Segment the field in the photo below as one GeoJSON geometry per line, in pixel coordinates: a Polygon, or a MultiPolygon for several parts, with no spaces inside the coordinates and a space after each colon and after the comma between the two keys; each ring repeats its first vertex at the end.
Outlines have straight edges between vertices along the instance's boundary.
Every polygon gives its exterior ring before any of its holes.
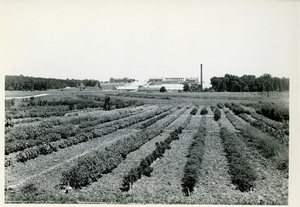
{"type": "Polygon", "coordinates": [[[85,91],[66,89],[62,90],[35,92],[6,92],[5,111],[5,203],[100,203],[127,204],[131,203],[146,204],[220,204],[237,205],[242,204],[287,205],[289,196],[289,93],[272,93],[268,98],[266,94],[234,93],[150,93],[105,91],[89,89],[85,91]],[[42,96],[34,95],[46,94],[42,96]]]}

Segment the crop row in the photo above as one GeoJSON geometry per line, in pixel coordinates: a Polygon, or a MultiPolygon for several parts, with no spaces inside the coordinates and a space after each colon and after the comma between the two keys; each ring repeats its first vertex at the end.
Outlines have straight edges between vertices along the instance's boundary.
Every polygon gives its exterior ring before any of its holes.
{"type": "Polygon", "coordinates": [[[229,120],[235,127],[236,129],[240,130],[242,136],[247,140],[246,144],[257,149],[260,154],[264,157],[268,159],[272,159],[275,164],[276,168],[285,172],[289,171],[288,170],[289,157],[288,156],[288,148],[286,145],[282,145],[279,140],[249,125],[244,125],[238,120],[232,114],[228,112],[226,116],[229,120]]]}
{"type": "MultiPolygon", "coordinates": [[[[120,120],[118,120],[112,123],[109,123],[109,126],[105,127],[90,129],[92,128],[88,128],[88,130],[84,130],[81,132],[78,131],[75,136],[70,137],[46,144],[44,143],[40,146],[35,146],[31,148],[26,149],[16,155],[16,160],[20,162],[24,162],[30,159],[35,158],[42,154],[49,154],[56,151],[60,148],[62,149],[82,142],[85,142],[91,139],[98,138],[104,135],[110,134],[118,129],[124,128],[149,118],[155,116],[155,111],[149,111],[151,112],[146,112],[142,114],[137,114],[133,116],[120,120]],[[45,152],[44,148],[48,148],[45,152]]],[[[166,110],[165,115],[171,114],[172,110],[167,112],[166,110]]],[[[159,110],[161,112],[164,110],[161,107],[159,110]]],[[[163,118],[163,116],[159,116],[159,118],[163,118]]]]}
{"type": "MultiPolygon", "coordinates": [[[[256,128],[260,130],[265,133],[267,133],[281,141],[283,143],[287,143],[288,141],[288,129],[284,129],[283,127],[275,128],[272,127],[266,123],[262,120],[254,120],[250,118],[250,117],[245,114],[240,114],[239,116],[256,128]]],[[[258,116],[260,116],[259,114],[258,116]]]]}
{"type": "Polygon", "coordinates": [[[44,121],[37,125],[35,124],[29,124],[25,126],[18,126],[12,129],[11,132],[6,134],[5,137],[6,144],[5,147],[5,155],[15,152],[23,150],[31,147],[39,145],[46,142],[47,143],[60,140],[61,139],[66,139],[80,133],[81,130],[74,126],[74,125],[81,122],[83,123],[94,122],[96,121],[100,123],[108,122],[126,117],[130,114],[131,110],[116,110],[118,111],[110,112],[101,116],[85,116],[72,118],[67,121],[64,121],[60,119],[52,119],[52,121],[44,121]]]}
{"type": "MultiPolygon", "coordinates": [[[[176,109],[174,106],[173,109],[169,106],[164,106],[162,107],[157,108],[141,113],[137,113],[133,115],[126,118],[118,119],[95,126],[94,125],[95,121],[91,122],[93,123],[92,126],[86,127],[83,129],[81,130],[84,132],[88,132],[93,131],[96,129],[103,129],[108,127],[117,126],[118,129],[121,129],[132,125],[137,123],[142,122],[151,118],[153,118],[158,115],[162,115],[164,112],[167,115],[172,113],[177,110],[176,109]]],[[[150,125],[150,121],[149,124],[147,125],[150,125]]],[[[89,125],[84,125],[87,126],[89,125]]]]}
{"type": "Polygon", "coordinates": [[[103,173],[108,173],[118,165],[122,160],[126,158],[127,154],[136,150],[140,148],[144,144],[158,135],[162,132],[164,128],[174,121],[179,116],[168,116],[148,127],[132,134],[116,142],[103,150],[96,151],[80,158],[79,157],[78,163],[69,169],[62,173],[62,178],[61,183],[64,185],[69,185],[75,188],[79,188],[87,185],[95,181],[100,178],[103,173]]]}
{"type": "Polygon", "coordinates": [[[199,169],[201,166],[202,160],[204,153],[204,147],[206,132],[205,128],[203,125],[205,122],[206,118],[204,115],[201,120],[202,125],[201,123],[200,127],[193,137],[193,140],[189,148],[188,152],[187,161],[184,168],[184,175],[182,179],[182,185],[184,193],[189,197],[190,193],[194,190],[195,185],[198,181],[199,177],[199,169]]]}
{"type": "Polygon", "coordinates": [[[235,115],[238,115],[242,113],[250,114],[250,111],[239,105],[234,103],[230,104],[227,103],[224,105],[234,112],[235,115]]]}
{"type": "Polygon", "coordinates": [[[141,160],[140,164],[136,167],[132,168],[123,178],[123,180],[121,190],[124,191],[129,191],[131,188],[132,184],[142,177],[142,175],[148,176],[148,178],[153,170],[152,166],[151,165],[156,159],[162,157],[166,149],[171,149],[171,145],[170,145],[173,140],[179,139],[178,133],[179,135],[182,131],[182,130],[179,126],[179,129],[172,132],[171,133],[164,141],[158,142],[155,143],[156,147],[156,149],[150,154],[141,160]]]}
{"type": "Polygon", "coordinates": [[[242,123],[232,114],[228,111],[224,112],[226,113],[227,120],[228,119],[231,123],[237,130],[241,130],[243,127],[242,123]]]}
{"type": "Polygon", "coordinates": [[[181,131],[186,128],[186,127],[189,123],[191,119],[192,115],[190,114],[180,126],[179,126],[173,131],[170,134],[166,139],[160,142],[156,142],[155,145],[156,145],[156,149],[150,154],[141,160],[141,161],[137,166],[133,168],[123,177],[123,181],[121,189],[123,191],[128,191],[130,190],[133,183],[134,182],[141,178],[142,175],[149,176],[153,170],[151,166],[152,163],[158,158],[162,157],[166,149],[171,149],[171,142],[177,139],[179,139],[179,134],[183,132],[181,131]]]}
{"type": "Polygon", "coordinates": [[[248,191],[254,187],[255,185],[255,181],[257,177],[254,170],[249,164],[248,160],[243,151],[240,145],[240,141],[237,136],[233,133],[229,132],[226,128],[222,127],[221,130],[221,136],[229,164],[229,172],[231,176],[232,183],[236,185],[240,191],[245,192],[243,191],[248,191]]]}

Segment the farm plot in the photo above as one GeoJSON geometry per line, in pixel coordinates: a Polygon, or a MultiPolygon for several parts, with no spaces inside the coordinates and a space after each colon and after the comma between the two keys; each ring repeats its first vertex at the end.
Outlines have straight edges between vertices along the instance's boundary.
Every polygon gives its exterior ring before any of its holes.
{"type": "MultiPolygon", "coordinates": [[[[38,185],[47,186],[46,183],[50,184],[46,189],[55,189],[53,186],[54,184],[59,185],[59,178],[56,177],[55,181],[47,176],[52,175],[55,173],[60,173],[66,169],[66,167],[77,161],[77,158],[81,157],[101,148],[108,147],[119,140],[123,140],[125,135],[131,136],[132,133],[137,134],[139,130],[133,129],[123,129],[117,131],[114,133],[105,136],[100,139],[93,139],[75,146],[69,147],[59,151],[47,156],[43,156],[39,157],[34,160],[30,160],[26,162],[26,165],[20,163],[16,163],[16,165],[11,166],[6,169],[6,175],[7,179],[6,182],[7,186],[14,186],[17,184],[22,184],[27,181],[32,180],[38,185]]],[[[155,125],[164,127],[176,119],[179,116],[171,116],[166,117],[161,121],[160,121],[155,125]]],[[[177,114],[177,110],[172,113],[177,114]]],[[[159,127],[156,128],[160,131],[159,127]]]]}
{"type": "MultiPolygon", "coordinates": [[[[288,179],[286,171],[288,161],[286,147],[280,151],[275,147],[270,151],[272,156],[268,157],[261,148],[256,147],[265,145],[255,145],[260,140],[271,142],[274,137],[270,136],[251,126],[243,119],[217,103],[211,103],[214,107],[195,100],[186,103],[169,105],[161,105],[153,104],[108,111],[103,111],[96,109],[84,109],[75,111],[67,115],[36,120],[30,118],[33,122],[20,119],[16,128],[12,127],[6,131],[8,135],[20,126],[25,127],[31,124],[36,125],[53,121],[53,128],[63,126],[62,122],[67,121],[77,134],[86,133],[96,137],[89,138],[82,142],[62,148],[49,154],[43,154],[24,163],[10,160],[10,164],[5,167],[5,202],[80,203],[116,203],[195,204],[247,204],[286,205],[288,201],[288,179]],[[247,169],[252,169],[255,178],[249,187],[243,188],[246,184],[242,182],[236,181],[240,174],[248,174],[247,169]],[[105,114],[114,114],[115,118],[106,120],[105,114]],[[195,163],[190,160],[197,154],[200,161],[195,163]],[[193,181],[192,187],[187,191],[186,187],[191,185],[185,181],[193,181]],[[219,118],[215,119],[216,110],[220,110],[219,118]],[[249,166],[242,168],[244,172],[239,172],[241,166],[249,166]],[[246,165],[239,162],[242,157],[246,165]],[[187,173],[195,173],[189,177],[187,173]]],[[[23,150],[9,153],[6,157],[7,164],[11,158],[23,150]]],[[[65,140],[79,135],[61,138],[65,140]]]]}

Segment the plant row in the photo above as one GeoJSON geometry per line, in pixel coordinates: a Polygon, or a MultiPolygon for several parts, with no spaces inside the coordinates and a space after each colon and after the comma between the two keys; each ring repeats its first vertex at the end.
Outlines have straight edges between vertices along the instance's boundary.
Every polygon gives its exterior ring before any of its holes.
{"type": "Polygon", "coordinates": [[[5,137],[6,144],[5,147],[5,155],[15,152],[23,150],[46,142],[47,143],[55,141],[62,139],[66,139],[73,136],[74,136],[82,131],[76,128],[73,124],[94,122],[96,121],[100,123],[108,122],[126,117],[129,115],[130,111],[126,110],[117,110],[104,115],[100,117],[98,116],[84,116],[72,118],[67,121],[64,121],[60,119],[53,119],[50,121],[46,120],[37,125],[35,124],[29,124],[25,126],[18,126],[12,129],[11,132],[6,134],[5,137]]]}
{"type": "Polygon", "coordinates": [[[237,130],[241,130],[243,127],[242,123],[232,114],[228,111],[226,111],[226,116],[227,118],[231,123],[237,130]]]}
{"type": "Polygon", "coordinates": [[[182,131],[189,123],[191,119],[192,115],[190,114],[186,119],[184,123],[183,123],[179,126],[173,131],[170,134],[164,141],[158,142],[155,143],[156,147],[156,149],[150,154],[141,160],[141,161],[137,166],[133,168],[123,177],[123,181],[122,186],[120,189],[123,191],[128,191],[130,190],[133,183],[140,179],[142,175],[149,176],[153,170],[151,166],[151,164],[158,158],[162,157],[166,149],[171,149],[171,142],[177,139],[179,139],[179,134],[183,132],[182,131]]]}
{"type": "Polygon", "coordinates": [[[95,151],[87,155],[80,158],[77,163],[69,169],[63,172],[61,181],[62,185],[70,185],[71,187],[78,188],[85,186],[95,181],[100,178],[103,174],[111,172],[120,162],[126,158],[127,154],[136,150],[140,148],[141,146],[161,133],[166,126],[167,126],[177,118],[176,116],[168,116],[147,128],[129,135],[107,147],[103,150],[95,151]]]}
{"type": "Polygon", "coordinates": [[[250,123],[250,125],[260,130],[265,133],[267,133],[272,136],[279,140],[283,143],[287,143],[288,141],[288,129],[284,129],[283,127],[278,128],[274,128],[269,125],[263,121],[261,120],[254,120],[250,118],[250,117],[245,114],[238,115],[246,121],[250,123]]]}
{"type": "Polygon", "coordinates": [[[273,103],[264,103],[263,105],[262,103],[261,110],[256,112],[260,113],[265,116],[273,120],[282,122],[290,120],[289,119],[289,109],[285,107],[277,105],[276,105],[273,103]]]}
{"type": "Polygon", "coordinates": [[[234,112],[235,115],[238,115],[242,113],[250,114],[250,111],[241,106],[237,104],[233,103],[229,104],[227,103],[224,105],[234,112]]]}
{"type": "Polygon", "coordinates": [[[204,126],[205,124],[206,117],[205,116],[201,119],[201,123],[200,127],[193,137],[193,140],[188,150],[187,161],[184,167],[184,174],[182,178],[182,183],[183,191],[188,197],[194,190],[194,188],[199,178],[199,169],[201,166],[202,161],[205,149],[205,142],[206,130],[204,126]]]}
{"type": "MultiPolygon", "coordinates": [[[[53,142],[47,144],[43,143],[44,148],[46,145],[48,150],[42,153],[40,146],[28,148],[21,152],[16,155],[16,160],[20,162],[24,162],[31,159],[35,158],[42,154],[44,155],[49,154],[58,150],[87,141],[91,139],[98,138],[105,135],[109,134],[119,129],[125,128],[129,126],[139,122],[148,119],[156,114],[152,111],[141,114],[138,114],[134,117],[129,117],[118,121],[113,123],[106,127],[96,128],[95,127],[92,131],[90,127],[88,131],[84,130],[82,132],[78,131],[75,136],[67,137],[67,139],[63,139],[53,142]]],[[[166,114],[167,115],[171,113],[171,111],[167,111],[166,114]]],[[[161,115],[160,118],[164,118],[161,115]]]]}
{"type": "Polygon", "coordinates": [[[254,170],[250,165],[246,156],[243,152],[244,152],[239,143],[241,140],[233,133],[229,132],[226,128],[222,127],[221,130],[221,136],[226,154],[229,164],[229,172],[231,175],[231,179],[233,184],[237,186],[239,190],[243,192],[248,191],[254,187],[257,176],[254,170]]]}
{"type": "Polygon", "coordinates": [[[227,112],[226,116],[235,127],[236,129],[240,130],[243,137],[247,140],[246,144],[257,149],[260,154],[264,157],[268,159],[272,159],[273,160],[275,164],[277,169],[287,172],[288,170],[289,157],[288,156],[288,149],[287,145],[285,145],[281,144],[279,140],[265,133],[264,133],[257,129],[253,127],[248,125],[244,125],[231,114],[227,112]]]}
{"type": "Polygon", "coordinates": [[[148,176],[148,178],[153,170],[152,166],[151,165],[156,159],[161,158],[167,149],[171,149],[171,145],[170,145],[173,140],[179,139],[178,133],[179,135],[182,131],[182,129],[180,126],[179,128],[172,132],[170,134],[164,141],[158,142],[155,143],[156,147],[156,149],[150,154],[141,160],[141,161],[138,166],[137,166],[133,168],[123,177],[122,186],[120,189],[123,191],[129,191],[131,188],[132,184],[142,177],[142,175],[148,176]]]}

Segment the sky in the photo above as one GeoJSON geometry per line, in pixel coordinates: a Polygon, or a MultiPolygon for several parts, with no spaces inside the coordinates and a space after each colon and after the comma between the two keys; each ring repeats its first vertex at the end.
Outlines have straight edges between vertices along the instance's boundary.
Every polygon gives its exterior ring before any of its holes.
{"type": "Polygon", "coordinates": [[[199,65],[203,64],[204,86],[208,86],[213,76],[221,77],[227,74],[241,76],[245,74],[260,76],[268,72],[271,76],[291,78],[298,69],[299,45],[299,3],[295,1],[282,1],[262,0],[258,1],[228,0],[125,0],[121,1],[109,0],[2,0],[1,23],[0,36],[4,37],[1,43],[0,54],[5,75],[19,75],[48,78],[91,79],[106,81],[112,78],[134,78],[140,81],[147,80],[151,77],[199,77],[199,65]]]}

